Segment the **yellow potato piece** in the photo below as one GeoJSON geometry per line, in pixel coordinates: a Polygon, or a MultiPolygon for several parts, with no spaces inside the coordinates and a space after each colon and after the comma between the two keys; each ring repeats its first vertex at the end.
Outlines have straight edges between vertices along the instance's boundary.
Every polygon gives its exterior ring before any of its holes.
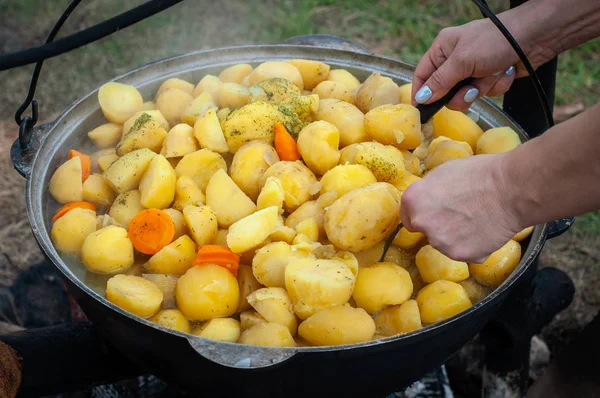
{"type": "Polygon", "coordinates": [[[190,323],[183,315],[179,310],[175,309],[166,309],[160,311],[156,314],[149,318],[150,321],[160,325],[167,328],[179,331],[185,333],[190,333],[191,329],[190,323]]]}
{"type": "Polygon", "coordinates": [[[240,265],[238,269],[238,273],[237,277],[238,283],[240,290],[239,302],[238,307],[238,311],[245,311],[251,308],[250,304],[249,304],[247,299],[248,295],[257,290],[263,287],[258,281],[255,277],[252,271],[252,267],[245,265],[240,265]]]}
{"type": "Polygon", "coordinates": [[[249,84],[253,85],[270,78],[282,78],[290,81],[296,85],[301,91],[304,87],[304,85],[302,77],[298,68],[290,63],[277,61],[268,61],[257,66],[249,75],[249,84]]]}
{"type": "Polygon", "coordinates": [[[151,161],[139,184],[139,189],[141,197],[141,202],[144,207],[161,209],[166,208],[173,202],[175,196],[176,176],[175,172],[166,158],[161,155],[157,155],[151,161]]]}
{"type": "Polygon", "coordinates": [[[138,188],[139,183],[155,155],[157,154],[148,149],[142,148],[128,153],[121,157],[113,163],[110,166],[103,174],[106,179],[114,190],[119,194],[134,189],[138,188]]]}
{"type": "Polygon", "coordinates": [[[288,328],[293,337],[296,333],[298,324],[296,316],[293,311],[291,299],[285,289],[277,287],[268,287],[259,289],[251,293],[247,298],[249,304],[268,322],[278,323],[288,328]]]}
{"type": "Polygon", "coordinates": [[[464,141],[468,143],[474,151],[476,148],[476,142],[483,133],[482,129],[470,118],[466,114],[443,107],[439,112],[434,115],[433,120],[433,133],[434,137],[444,136],[456,141],[464,141]]]}
{"type": "Polygon", "coordinates": [[[103,274],[112,274],[121,272],[131,267],[134,263],[134,248],[128,236],[126,229],[115,226],[108,226],[93,232],[86,237],[81,250],[81,258],[84,265],[91,272],[103,274]]]}
{"type": "Polygon", "coordinates": [[[145,111],[156,110],[156,103],[153,101],[147,101],[142,104],[142,106],[137,110],[140,111],[145,111]]]}
{"type": "Polygon", "coordinates": [[[111,207],[108,214],[120,224],[127,228],[130,222],[138,213],[144,209],[141,203],[141,196],[139,190],[131,190],[118,195],[111,207]]]}
{"type": "MultiPolygon", "coordinates": [[[[299,207],[285,219],[285,225],[290,228],[296,229],[297,225],[301,222],[306,219],[311,218],[315,219],[319,228],[319,235],[325,235],[324,223],[325,209],[326,205],[322,205],[318,200],[316,201],[312,200],[304,203],[299,207]]],[[[320,198],[321,198],[325,195],[321,195],[320,198]]],[[[293,236],[291,239],[293,240],[293,236]]]]}
{"type": "Polygon", "coordinates": [[[52,225],[51,232],[51,238],[59,252],[67,254],[75,254],[80,252],[86,238],[90,234],[96,230],[96,215],[95,211],[89,209],[75,208],[70,210],[61,217],[52,225]]]}
{"type": "Polygon", "coordinates": [[[216,236],[213,242],[213,244],[219,245],[226,246],[227,244],[226,240],[228,232],[228,229],[218,229],[216,236]]]}
{"type": "Polygon", "coordinates": [[[324,120],[336,126],[340,133],[340,148],[356,143],[368,141],[371,139],[366,133],[364,127],[364,114],[355,106],[347,102],[334,99],[323,99],[319,101],[319,107],[315,117],[316,120],[324,120]]]}
{"type": "Polygon", "coordinates": [[[273,147],[265,142],[257,141],[252,141],[242,146],[235,154],[230,169],[230,175],[234,182],[253,200],[257,200],[260,190],[259,181],[267,169],[273,164],[279,161],[277,153],[273,147]]]}
{"type": "Polygon", "coordinates": [[[167,134],[163,142],[161,153],[167,158],[174,158],[181,157],[194,152],[200,149],[197,141],[194,135],[194,128],[184,123],[181,123],[174,126],[167,134]]]}
{"type": "MultiPolygon", "coordinates": [[[[254,311],[245,311],[240,313],[240,325],[242,331],[249,329],[254,326],[260,323],[265,323],[266,321],[258,312],[254,311]]],[[[289,334],[289,329],[288,332],[289,334]]]]}
{"type": "Polygon", "coordinates": [[[169,131],[169,124],[163,115],[159,110],[140,110],[133,114],[123,125],[122,137],[123,136],[127,135],[130,131],[137,123],[142,124],[138,120],[144,115],[149,116],[153,120],[159,124],[165,131],[169,131]]]}
{"type": "Polygon", "coordinates": [[[401,333],[408,333],[412,331],[420,329],[422,327],[420,315],[418,306],[416,300],[408,300],[401,304],[388,307],[378,313],[374,320],[376,327],[376,333],[385,336],[392,336],[401,333]]]}
{"type": "Polygon", "coordinates": [[[106,299],[123,309],[140,317],[147,318],[158,312],[163,300],[163,294],[153,283],[143,278],[136,276],[119,274],[114,276],[108,280],[106,287],[106,299]]]}
{"type": "Polygon", "coordinates": [[[438,144],[433,151],[430,149],[429,153],[425,159],[424,164],[427,169],[431,170],[440,165],[448,161],[454,160],[471,156],[458,141],[447,140],[438,144]]]}
{"type": "Polygon", "coordinates": [[[167,309],[172,308],[176,308],[176,304],[175,291],[177,281],[179,278],[178,276],[159,274],[143,274],[142,272],[141,276],[155,285],[163,294],[163,303],[162,308],[167,309]]]}
{"type": "Polygon", "coordinates": [[[259,185],[262,189],[269,177],[277,177],[281,181],[284,191],[284,209],[290,213],[297,209],[301,205],[311,199],[311,186],[318,181],[312,171],[299,161],[280,161],[268,168],[259,180],[259,185]]]}
{"type": "Polygon", "coordinates": [[[463,287],[467,293],[472,303],[476,303],[482,300],[492,291],[492,287],[482,285],[476,281],[473,277],[471,277],[459,283],[463,287]]]}
{"type": "Polygon", "coordinates": [[[212,96],[208,92],[204,92],[197,97],[192,100],[184,109],[183,113],[181,115],[181,120],[191,126],[194,126],[195,122],[201,117],[205,115],[208,110],[216,108],[215,102],[212,96]]]}
{"type": "Polygon", "coordinates": [[[101,86],[98,92],[98,100],[102,111],[104,115],[110,122],[117,123],[123,123],[134,114],[143,103],[143,98],[137,89],[133,86],[115,82],[110,82],[101,86]]]}
{"type": "Polygon", "coordinates": [[[227,246],[235,253],[243,253],[257,247],[266,240],[274,229],[283,224],[279,214],[279,207],[273,206],[258,211],[238,221],[230,226],[227,238],[227,246]]]}
{"type": "Polygon", "coordinates": [[[383,77],[378,73],[373,73],[365,80],[356,93],[355,103],[360,110],[366,113],[380,106],[389,104],[394,105],[399,103],[400,91],[396,83],[392,81],[390,77],[383,77]]]}
{"type": "Polygon", "coordinates": [[[400,230],[393,241],[393,244],[404,250],[409,250],[413,248],[426,237],[424,234],[419,232],[411,232],[406,229],[403,226],[400,230]]]}
{"type": "Polygon", "coordinates": [[[309,124],[300,131],[297,141],[298,150],[308,168],[316,174],[323,175],[329,170],[336,166],[340,158],[339,146],[340,134],[336,126],[326,121],[317,121],[309,124]]]}
{"type": "Polygon", "coordinates": [[[239,288],[237,280],[232,273],[223,267],[212,264],[202,264],[191,268],[182,276],[179,279],[176,286],[176,294],[177,304],[179,309],[187,319],[195,321],[200,320],[207,320],[213,318],[230,316],[236,313],[239,300],[239,288]]]}
{"type": "Polygon", "coordinates": [[[369,267],[359,269],[353,294],[352,296],[355,301],[357,306],[363,308],[370,314],[376,313],[388,305],[394,305],[401,304],[410,298],[413,292],[413,285],[409,273],[403,268],[395,264],[385,262],[381,263],[377,263],[369,267]]]}
{"type": "Polygon", "coordinates": [[[416,182],[420,180],[421,178],[412,174],[408,173],[404,173],[400,178],[396,180],[391,182],[399,191],[399,192],[403,193],[409,186],[416,182]]]}
{"type": "Polygon", "coordinates": [[[250,90],[246,87],[240,84],[234,83],[223,83],[219,92],[219,101],[221,106],[226,107],[233,109],[238,109],[251,102],[251,94],[250,90]]]}
{"type": "Polygon", "coordinates": [[[188,205],[197,205],[206,203],[206,198],[204,194],[196,184],[192,178],[186,176],[182,176],[177,179],[173,206],[174,209],[181,211],[188,205]]]}
{"type": "Polygon", "coordinates": [[[485,262],[481,264],[473,263],[469,263],[469,269],[474,278],[479,282],[483,284],[495,287],[499,285],[506,280],[518,265],[521,258],[521,245],[515,241],[510,239],[503,247],[491,254],[485,262]]]}
{"type": "Polygon", "coordinates": [[[467,293],[461,285],[451,281],[439,280],[428,285],[422,288],[417,295],[416,300],[418,304],[422,322],[425,324],[431,324],[445,320],[471,307],[472,305],[467,293]]]}
{"type": "Polygon", "coordinates": [[[88,132],[88,137],[97,147],[102,148],[108,148],[113,147],[120,141],[122,133],[122,127],[120,124],[112,123],[105,123],[88,132]]]}
{"type": "Polygon", "coordinates": [[[285,226],[280,226],[275,228],[273,232],[270,234],[269,239],[273,242],[284,242],[290,244],[292,243],[296,235],[295,229],[285,226]]]}
{"type": "Polygon", "coordinates": [[[154,119],[148,113],[144,113],[139,117],[138,117],[132,127],[122,137],[116,148],[117,155],[121,156],[138,149],[147,148],[156,153],[160,152],[164,140],[167,135],[167,131],[163,127],[160,122],[154,119]]]}
{"type": "Polygon", "coordinates": [[[177,88],[169,88],[164,91],[157,97],[156,104],[157,108],[162,114],[170,125],[175,125],[182,122],[182,116],[190,104],[194,99],[190,93],[177,88]]]}
{"type": "MultiPolygon", "coordinates": [[[[371,248],[363,251],[352,252],[358,262],[360,267],[368,267],[380,261],[380,259],[383,252],[384,240],[371,248]]],[[[414,255],[397,247],[392,245],[387,252],[384,261],[399,265],[407,270],[411,267],[415,266],[414,261],[414,255]]]]}
{"type": "Polygon", "coordinates": [[[104,177],[100,174],[93,173],[85,181],[82,186],[83,199],[86,201],[91,202],[100,207],[109,206],[113,203],[115,196],[114,192],[104,177]]]}
{"type": "Polygon", "coordinates": [[[328,80],[320,83],[314,88],[312,92],[318,95],[320,99],[335,99],[348,102],[349,103],[354,103],[354,97],[352,89],[348,88],[344,83],[335,81],[328,80]]]}
{"type": "Polygon", "coordinates": [[[292,246],[285,242],[272,242],[258,249],[255,254],[252,261],[252,271],[259,283],[268,287],[285,287],[285,270],[288,264],[294,260],[312,257],[310,250],[304,250],[300,248],[292,246]]]}
{"type": "Polygon", "coordinates": [[[525,229],[516,234],[513,238],[514,241],[520,242],[530,236],[533,231],[534,227],[533,226],[531,227],[525,228],[525,229]]]}
{"type": "Polygon", "coordinates": [[[414,175],[421,175],[422,173],[420,159],[416,157],[413,153],[405,149],[402,149],[401,152],[403,156],[404,165],[406,170],[414,175]]]}
{"type": "Polygon", "coordinates": [[[201,190],[205,190],[209,181],[215,172],[220,169],[226,170],[227,166],[225,161],[222,156],[215,152],[208,149],[201,149],[201,150],[185,155],[180,161],[175,169],[177,177],[186,176],[191,177],[201,190]]]}
{"type": "Polygon", "coordinates": [[[336,166],[325,173],[320,181],[322,185],[320,192],[321,195],[328,192],[335,192],[340,197],[353,190],[377,182],[376,178],[373,174],[366,166],[355,164],[345,164],[336,166]]]}
{"type": "Polygon", "coordinates": [[[440,280],[446,280],[454,282],[459,282],[469,278],[469,267],[466,262],[456,261],[449,258],[434,248],[430,245],[426,245],[419,250],[416,256],[416,264],[423,279],[427,283],[431,283],[440,280]]]}
{"type": "Polygon", "coordinates": [[[196,256],[196,245],[192,239],[187,235],[183,235],[168,245],[164,247],[150,258],[145,265],[146,270],[153,273],[180,275],[184,274],[191,266],[196,256]]]}
{"type": "Polygon", "coordinates": [[[476,154],[494,154],[507,152],[513,150],[522,143],[519,136],[511,127],[499,127],[497,128],[493,128],[488,130],[479,137],[477,141],[475,150],[476,154]]]}
{"type": "Polygon", "coordinates": [[[301,75],[304,85],[304,89],[311,90],[317,86],[318,84],[326,79],[330,71],[330,66],[324,63],[319,61],[300,59],[295,59],[286,61],[297,67],[301,75]]]}
{"type": "Polygon", "coordinates": [[[239,339],[241,332],[240,322],[232,318],[215,318],[207,321],[198,327],[194,329],[192,333],[198,336],[209,339],[214,340],[235,343],[239,339]]]}
{"type": "Polygon", "coordinates": [[[330,70],[326,80],[335,81],[341,82],[347,86],[350,90],[354,90],[360,86],[360,81],[348,71],[344,69],[333,69],[330,70]]]}
{"type": "Polygon", "coordinates": [[[265,184],[261,190],[257,200],[257,209],[262,209],[273,206],[277,206],[278,208],[283,209],[285,194],[282,183],[280,179],[276,177],[270,177],[266,180],[265,184]]]}
{"type": "Polygon", "coordinates": [[[401,104],[411,104],[412,102],[411,94],[412,90],[412,85],[413,84],[409,83],[403,85],[399,87],[399,91],[400,95],[399,99],[401,104]]]}
{"type": "Polygon", "coordinates": [[[172,88],[179,89],[186,92],[191,95],[194,91],[194,85],[182,79],[178,78],[169,78],[162,83],[157,92],[155,96],[157,98],[165,91],[172,88]]]}
{"type": "Polygon", "coordinates": [[[210,180],[206,189],[206,203],[213,211],[217,218],[218,223],[220,227],[226,228],[238,221],[248,216],[256,211],[256,206],[252,201],[235,183],[227,174],[224,170],[221,169],[216,171],[210,180]]]}
{"type": "Polygon", "coordinates": [[[263,141],[269,144],[273,143],[275,123],[284,121],[285,117],[277,108],[270,104],[262,101],[257,101],[244,106],[231,113],[224,122],[223,132],[230,151],[235,154],[240,147],[249,141],[258,140],[263,141]]]}
{"type": "Polygon", "coordinates": [[[198,246],[212,243],[216,236],[218,228],[217,217],[209,206],[198,206],[188,205],[183,208],[183,213],[185,221],[191,236],[198,246]]]}
{"type": "Polygon", "coordinates": [[[242,332],[238,342],[242,344],[261,346],[284,347],[292,347],[296,346],[295,340],[290,333],[288,328],[278,323],[265,322],[263,323],[259,323],[242,332]]]}
{"type": "Polygon", "coordinates": [[[184,217],[182,212],[178,210],[171,208],[166,209],[162,210],[169,215],[173,222],[175,226],[176,233],[174,239],[176,239],[188,233],[184,217]]]}
{"type": "Polygon", "coordinates": [[[253,69],[251,65],[247,64],[236,64],[225,69],[219,73],[218,77],[222,82],[231,83],[241,83],[243,79],[251,73],[253,69]]]}
{"type": "Polygon", "coordinates": [[[308,237],[311,241],[316,242],[319,240],[319,226],[317,221],[313,218],[308,218],[298,223],[296,227],[296,231],[298,235],[304,235],[308,237]]]}
{"type": "Polygon", "coordinates": [[[77,156],[68,160],[57,168],[51,178],[49,185],[49,191],[51,196],[59,203],[66,203],[76,201],[80,201],[83,199],[82,176],[82,172],[81,159],[77,156]]]}
{"type": "Polygon", "coordinates": [[[403,160],[403,156],[399,149],[389,145],[384,145],[377,142],[366,142],[353,144],[341,150],[339,164],[360,164],[366,166],[374,175],[378,181],[387,182],[395,181],[405,173],[405,168],[403,160]]]}
{"type": "Polygon", "coordinates": [[[419,111],[411,105],[403,104],[396,105],[383,105],[369,111],[365,116],[365,130],[367,134],[377,141],[383,144],[392,145],[402,149],[415,149],[421,144],[421,127],[419,111]]]}
{"type": "Polygon", "coordinates": [[[353,308],[349,306],[339,306],[324,310],[313,315],[300,324],[298,331],[298,335],[311,344],[320,346],[349,344],[362,342],[371,340],[375,332],[376,327],[372,318],[362,308],[353,308]]]}
{"type": "Polygon", "coordinates": [[[196,120],[193,131],[196,138],[200,144],[200,147],[209,149],[219,153],[226,153],[229,149],[225,140],[222,129],[214,108],[212,108],[207,110],[207,112],[196,120]]]}
{"type": "Polygon", "coordinates": [[[97,152],[91,155],[91,161],[93,170],[97,167],[98,170],[102,172],[106,171],[110,166],[110,165],[120,158],[116,153],[115,147],[114,148],[106,149],[97,152]]]}
{"type": "Polygon", "coordinates": [[[213,75],[205,75],[199,82],[196,86],[193,93],[193,97],[195,98],[206,92],[206,93],[210,94],[215,104],[219,104],[219,93],[221,89],[223,82],[217,77],[213,75]]]}

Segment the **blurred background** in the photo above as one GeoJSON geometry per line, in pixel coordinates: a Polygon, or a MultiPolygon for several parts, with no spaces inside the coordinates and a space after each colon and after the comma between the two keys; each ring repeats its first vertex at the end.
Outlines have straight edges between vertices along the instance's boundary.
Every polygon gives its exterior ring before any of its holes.
{"type": "MultiPolygon", "coordinates": [[[[370,51],[416,64],[441,28],[481,18],[479,11],[469,0],[327,0],[213,1],[187,0],[159,14],[101,40],[45,62],[35,97],[39,103],[40,123],[52,120],[71,103],[115,76],[152,61],[200,49],[247,44],[274,43],[296,35],[324,33],[348,38],[366,46],[370,51]]],[[[0,287],[10,287],[20,274],[42,258],[33,238],[25,215],[23,193],[24,180],[11,168],[9,149],[17,134],[14,113],[26,95],[34,66],[0,72],[0,176],[0,265],[0,287]]],[[[542,264],[566,270],[577,286],[576,298],[570,308],[559,315],[543,333],[542,338],[554,354],[592,319],[600,307],[600,212],[594,212],[578,218],[568,233],[548,244],[542,256],[542,264]]],[[[555,114],[556,120],[561,121],[573,116],[600,99],[600,40],[596,39],[559,56],[555,114]]],[[[51,28],[68,4],[69,0],[0,0],[0,53],[6,53],[41,44],[51,28]]],[[[107,19],[143,2],[138,0],[88,0],[81,3],[62,30],[59,37],[69,34],[107,19]]],[[[9,290],[0,291],[0,322],[19,324],[19,320],[6,312],[20,312],[9,290]]],[[[496,13],[508,8],[508,0],[488,0],[490,5],[496,13]]]]}

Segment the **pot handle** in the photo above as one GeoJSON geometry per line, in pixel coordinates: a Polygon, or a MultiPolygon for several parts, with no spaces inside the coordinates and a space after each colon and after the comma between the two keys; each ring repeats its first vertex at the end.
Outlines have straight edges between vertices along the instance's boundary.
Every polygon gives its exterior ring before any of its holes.
{"type": "Polygon", "coordinates": [[[322,34],[315,34],[313,35],[304,35],[292,37],[282,42],[283,44],[303,45],[330,48],[334,49],[347,50],[368,54],[370,53],[364,46],[353,41],[335,36],[322,34]]]}
{"type": "Polygon", "coordinates": [[[187,337],[190,346],[203,357],[213,362],[226,367],[241,369],[257,369],[270,367],[286,361],[292,358],[298,352],[293,348],[267,347],[259,346],[255,346],[233,343],[225,343],[194,336],[187,337]]]}
{"type": "Polygon", "coordinates": [[[20,128],[19,137],[13,144],[10,151],[12,162],[14,167],[23,177],[27,178],[31,173],[34,159],[43,142],[45,141],[55,123],[54,122],[44,124],[35,126],[27,131],[27,128],[20,128]]]}
{"type": "Polygon", "coordinates": [[[566,232],[572,225],[576,219],[573,217],[564,218],[560,219],[547,223],[546,238],[551,239],[559,236],[566,232]]]}

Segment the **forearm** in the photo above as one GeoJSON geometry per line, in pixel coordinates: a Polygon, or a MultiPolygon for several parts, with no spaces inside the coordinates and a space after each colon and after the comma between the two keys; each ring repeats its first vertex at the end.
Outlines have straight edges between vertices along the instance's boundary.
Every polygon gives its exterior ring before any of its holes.
{"type": "Polygon", "coordinates": [[[541,136],[530,141],[503,155],[500,159],[500,176],[507,200],[506,206],[515,213],[515,218],[521,221],[523,228],[560,218],[579,215],[600,208],[600,103],[583,113],[550,129],[541,136]]]}

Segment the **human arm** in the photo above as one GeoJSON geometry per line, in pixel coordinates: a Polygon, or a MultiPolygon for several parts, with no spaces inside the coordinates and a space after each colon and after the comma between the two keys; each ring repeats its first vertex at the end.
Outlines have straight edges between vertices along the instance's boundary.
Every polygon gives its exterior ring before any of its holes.
{"type": "Polygon", "coordinates": [[[421,180],[411,185],[403,194],[401,211],[403,224],[411,231],[420,231],[427,235],[432,245],[455,260],[481,262],[524,228],[563,217],[579,215],[600,208],[600,103],[581,114],[550,129],[541,136],[525,143],[507,153],[492,155],[480,155],[451,161],[437,167],[421,180]]]}

